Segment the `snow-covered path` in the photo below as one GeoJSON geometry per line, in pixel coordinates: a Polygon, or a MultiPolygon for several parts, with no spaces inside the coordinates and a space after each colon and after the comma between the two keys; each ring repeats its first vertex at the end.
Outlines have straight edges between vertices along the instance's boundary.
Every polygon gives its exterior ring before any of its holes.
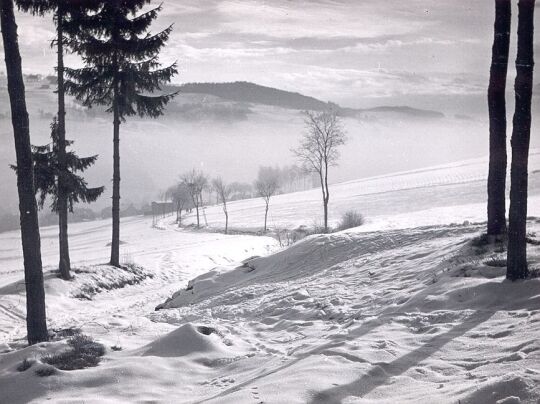
{"type": "MultiPolygon", "coordinates": [[[[89,281],[83,274],[75,273],[75,281],[67,283],[55,278],[52,273],[57,259],[56,229],[52,226],[43,230],[43,259],[45,267],[47,306],[50,328],[78,327],[84,325],[90,332],[105,336],[110,335],[117,338],[112,328],[119,330],[128,329],[133,335],[138,322],[145,321],[145,315],[175,291],[186,286],[188,280],[217,266],[229,265],[255,255],[265,255],[276,249],[276,241],[267,237],[241,236],[226,236],[219,234],[184,232],[171,226],[166,229],[151,228],[151,218],[129,218],[124,220],[122,252],[122,258],[126,263],[135,262],[144,268],[145,273],[152,276],[141,283],[96,294],[91,302],[71,298],[83,288],[88,288],[101,281],[98,277],[105,276],[114,269],[107,266],[100,267],[102,272],[89,281]]],[[[0,254],[0,343],[25,335],[24,310],[24,287],[20,257],[13,253],[19,249],[14,245],[6,254],[0,254]]],[[[89,222],[72,225],[71,246],[75,271],[94,271],[107,262],[109,229],[104,223],[89,222]]],[[[7,248],[17,238],[14,232],[0,234],[0,240],[7,248]]],[[[154,327],[150,337],[160,334],[159,327],[154,327]]]]}

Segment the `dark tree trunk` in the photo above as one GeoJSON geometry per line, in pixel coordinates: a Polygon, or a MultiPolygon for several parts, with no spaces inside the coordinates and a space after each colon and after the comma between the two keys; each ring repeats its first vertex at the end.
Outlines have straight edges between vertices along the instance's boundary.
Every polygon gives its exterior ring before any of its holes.
{"type": "Polygon", "coordinates": [[[324,219],[325,233],[328,233],[329,229],[328,228],[328,207],[329,197],[328,176],[328,162],[326,159],[325,163],[325,167],[324,188],[324,219]]]}
{"type": "Polygon", "coordinates": [[[17,39],[17,26],[15,20],[13,5],[13,0],[0,0],[0,25],[2,32],[8,83],[8,90],[11,106],[12,121],[16,151],[17,181],[19,200],[21,234],[25,274],[27,321],[27,338],[30,345],[47,340],[48,336],[46,320],[45,295],[44,291],[37,206],[35,196],[32,158],[28,116],[25,97],[25,91],[22,73],[21,60],[17,39]]]}
{"type": "Polygon", "coordinates": [[[119,146],[120,124],[117,95],[115,95],[113,103],[113,125],[114,129],[113,134],[113,184],[112,207],[112,230],[111,253],[111,257],[110,264],[116,267],[120,267],[120,256],[119,252],[120,246],[120,150],[119,146]]]}
{"type": "Polygon", "coordinates": [[[487,213],[488,217],[487,234],[497,239],[501,239],[506,232],[506,215],[505,197],[507,161],[506,138],[506,132],[507,126],[505,96],[509,54],[511,19],[511,0],[495,0],[496,8],[494,30],[494,37],[488,94],[489,118],[490,127],[489,148],[488,200],[487,213]]]}
{"type": "Polygon", "coordinates": [[[327,230],[327,211],[326,194],[324,180],[322,171],[322,167],[321,166],[321,171],[319,171],[320,184],[321,188],[323,204],[323,211],[324,231],[326,234],[327,230]]]}
{"type": "Polygon", "coordinates": [[[266,233],[267,229],[267,216],[269,208],[269,204],[267,201],[266,203],[265,215],[264,224],[264,230],[266,233]]]}
{"type": "Polygon", "coordinates": [[[225,211],[225,216],[226,220],[225,227],[225,234],[228,234],[228,213],[226,209],[225,211]]]}
{"type": "Polygon", "coordinates": [[[62,7],[62,1],[58,2],[57,17],[57,70],[58,92],[58,125],[57,129],[58,141],[58,166],[59,170],[58,183],[58,199],[59,235],[59,270],[62,278],[66,280],[71,279],[70,270],[71,272],[68,238],[68,193],[66,189],[65,178],[65,173],[67,169],[66,158],[65,104],[64,73],[63,50],[63,25],[64,13],[62,7]]]}
{"type": "Polygon", "coordinates": [[[515,112],[513,120],[511,178],[508,241],[507,272],[507,278],[513,280],[526,278],[528,274],[526,251],[526,229],[528,182],[528,160],[531,123],[531,106],[533,79],[534,58],[533,54],[534,42],[534,16],[535,0],[520,0],[518,4],[519,13],[518,20],[518,52],[516,62],[517,74],[515,84],[515,95],[516,101],[515,112]]]}
{"type": "Polygon", "coordinates": [[[325,233],[328,233],[328,202],[325,197],[323,204],[324,206],[324,229],[325,233]]]}

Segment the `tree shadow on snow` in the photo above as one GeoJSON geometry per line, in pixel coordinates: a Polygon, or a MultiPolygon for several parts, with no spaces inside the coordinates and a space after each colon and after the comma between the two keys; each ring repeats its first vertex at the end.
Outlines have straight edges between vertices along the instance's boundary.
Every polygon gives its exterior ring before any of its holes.
{"type": "Polygon", "coordinates": [[[408,354],[404,355],[389,363],[381,363],[375,364],[368,372],[352,382],[344,385],[336,386],[320,392],[316,393],[310,403],[313,404],[337,404],[347,397],[363,397],[378,387],[383,385],[392,377],[399,376],[429,357],[456,338],[460,337],[477,326],[486,321],[494,315],[497,311],[485,311],[477,310],[462,323],[453,327],[448,331],[433,337],[424,344],[408,354]]]}

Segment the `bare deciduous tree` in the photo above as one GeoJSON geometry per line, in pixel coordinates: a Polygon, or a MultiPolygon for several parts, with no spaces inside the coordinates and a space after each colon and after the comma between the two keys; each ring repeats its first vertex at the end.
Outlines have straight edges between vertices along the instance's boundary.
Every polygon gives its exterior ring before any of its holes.
{"type": "Polygon", "coordinates": [[[170,199],[174,204],[176,208],[176,221],[179,227],[181,226],[182,215],[182,211],[189,208],[191,206],[193,206],[190,192],[187,186],[184,182],[180,182],[167,189],[164,195],[166,199],[170,199]]]}
{"type": "Polygon", "coordinates": [[[279,172],[270,167],[259,167],[258,177],[254,184],[254,187],[258,196],[262,198],[265,202],[265,208],[264,231],[267,231],[267,219],[270,201],[271,197],[277,193],[280,187],[279,178],[279,172]]]}
{"type": "Polygon", "coordinates": [[[303,168],[307,171],[316,173],[319,177],[323,200],[324,218],[324,229],[328,232],[328,204],[330,196],[328,182],[328,175],[329,167],[337,165],[339,154],[338,147],[344,145],[346,141],[345,133],[340,120],[335,111],[324,111],[319,113],[313,112],[305,112],[305,123],[306,131],[301,140],[300,144],[293,152],[302,164],[303,168]]]}
{"type": "Polygon", "coordinates": [[[232,192],[230,185],[226,184],[220,176],[212,180],[212,186],[216,193],[218,198],[219,203],[222,203],[222,207],[224,212],[226,221],[225,222],[225,234],[229,233],[228,232],[228,219],[227,202],[229,199],[232,192]]]}
{"type": "Polygon", "coordinates": [[[200,228],[200,213],[199,211],[203,203],[202,197],[202,193],[205,188],[208,184],[208,177],[202,172],[194,169],[187,173],[182,176],[182,182],[187,188],[191,198],[193,205],[196,210],[197,224],[197,228],[200,228]]]}

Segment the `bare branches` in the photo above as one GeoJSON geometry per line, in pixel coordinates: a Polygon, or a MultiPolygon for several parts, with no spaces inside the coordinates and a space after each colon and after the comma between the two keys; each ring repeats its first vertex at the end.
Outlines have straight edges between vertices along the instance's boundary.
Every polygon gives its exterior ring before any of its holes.
{"type": "Polygon", "coordinates": [[[228,232],[228,219],[227,202],[231,195],[233,190],[231,186],[225,183],[221,177],[217,177],[212,180],[212,187],[216,192],[218,196],[218,200],[222,203],[222,207],[224,212],[226,221],[225,226],[225,234],[229,233],[228,232]]]}
{"type": "Polygon", "coordinates": [[[305,121],[306,132],[302,138],[301,143],[296,149],[292,150],[307,171],[315,172],[319,173],[324,170],[325,166],[336,166],[339,158],[339,154],[338,147],[344,145],[347,139],[340,119],[334,111],[327,111],[319,113],[308,111],[305,114],[305,121]]]}
{"type": "Polygon", "coordinates": [[[265,212],[264,231],[268,230],[267,229],[267,217],[269,208],[270,198],[278,192],[280,187],[279,170],[271,167],[259,167],[258,177],[254,184],[257,195],[261,197],[265,202],[265,212]]]}
{"type": "Polygon", "coordinates": [[[197,214],[197,227],[200,227],[200,222],[199,209],[202,205],[202,193],[204,189],[208,186],[208,177],[202,172],[194,169],[189,172],[184,174],[181,179],[183,184],[185,185],[190,195],[197,214]]]}
{"type": "Polygon", "coordinates": [[[328,167],[337,165],[339,157],[339,152],[338,148],[346,143],[346,136],[341,122],[335,111],[324,111],[319,113],[307,111],[305,113],[305,125],[306,131],[302,138],[298,147],[292,151],[307,172],[317,173],[319,177],[320,181],[323,198],[325,230],[328,228],[327,221],[327,213],[329,197],[328,178],[328,167]]]}
{"type": "Polygon", "coordinates": [[[257,180],[255,181],[254,185],[258,196],[264,199],[267,204],[272,196],[276,194],[280,188],[279,173],[271,167],[260,167],[257,180]]]}

